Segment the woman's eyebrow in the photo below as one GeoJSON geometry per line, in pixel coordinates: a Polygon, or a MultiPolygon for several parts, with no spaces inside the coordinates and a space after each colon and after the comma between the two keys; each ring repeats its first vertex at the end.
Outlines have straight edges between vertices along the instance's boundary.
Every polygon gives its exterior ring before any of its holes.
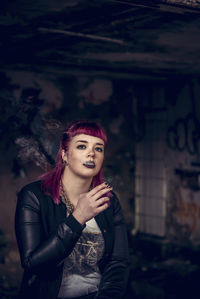
{"type": "Polygon", "coordinates": [[[82,142],[83,143],[88,143],[88,141],[84,140],[78,140],[74,143],[82,142]]]}
{"type": "MultiPolygon", "coordinates": [[[[84,140],[78,140],[74,143],[82,142],[83,143],[88,143],[88,141],[84,140]]],[[[96,143],[96,145],[104,146],[104,144],[102,143],[96,143]]]]}

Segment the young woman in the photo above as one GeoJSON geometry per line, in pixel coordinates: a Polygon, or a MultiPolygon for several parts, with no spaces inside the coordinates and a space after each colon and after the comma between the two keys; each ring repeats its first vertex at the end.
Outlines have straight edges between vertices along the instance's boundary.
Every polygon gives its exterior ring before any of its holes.
{"type": "Polygon", "coordinates": [[[126,288],[128,275],[129,261],[126,229],[119,201],[109,185],[102,178],[102,165],[104,158],[104,150],[107,139],[105,132],[97,123],[86,121],[79,121],[71,124],[64,132],[62,138],[55,168],[42,176],[40,180],[25,186],[19,193],[16,211],[16,234],[24,273],[19,298],[24,299],[88,298],[95,299],[105,298],[110,299],[123,298],[126,288]]]}

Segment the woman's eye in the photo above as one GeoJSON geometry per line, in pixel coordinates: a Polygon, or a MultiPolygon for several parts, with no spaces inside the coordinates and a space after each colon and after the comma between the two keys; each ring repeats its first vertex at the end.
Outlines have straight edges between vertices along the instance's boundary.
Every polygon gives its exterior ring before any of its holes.
{"type": "Polygon", "coordinates": [[[79,149],[85,149],[87,147],[83,144],[82,146],[81,144],[76,147],[79,149]]]}
{"type": "Polygon", "coordinates": [[[100,147],[96,147],[96,151],[101,152],[104,150],[100,147]]]}

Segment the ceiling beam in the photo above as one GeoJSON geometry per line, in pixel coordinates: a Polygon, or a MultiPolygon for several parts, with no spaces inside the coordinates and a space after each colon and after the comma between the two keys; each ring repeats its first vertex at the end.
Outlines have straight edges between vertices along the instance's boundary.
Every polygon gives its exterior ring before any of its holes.
{"type": "Polygon", "coordinates": [[[200,1],[198,0],[192,0],[194,1],[188,0],[147,0],[149,1],[141,0],[133,0],[135,1],[129,0],[111,0],[109,1],[114,2],[132,6],[137,7],[141,7],[156,10],[169,12],[177,14],[186,14],[184,13],[190,14],[188,13],[195,14],[200,14],[200,1]]]}
{"type": "Polygon", "coordinates": [[[52,29],[40,27],[39,26],[38,31],[46,33],[64,34],[62,35],[64,35],[77,37],[94,40],[98,40],[100,41],[113,43],[123,45],[125,45],[125,42],[122,40],[111,38],[103,36],[96,35],[90,34],[86,34],[78,32],[74,32],[66,30],[54,29],[52,29]]]}

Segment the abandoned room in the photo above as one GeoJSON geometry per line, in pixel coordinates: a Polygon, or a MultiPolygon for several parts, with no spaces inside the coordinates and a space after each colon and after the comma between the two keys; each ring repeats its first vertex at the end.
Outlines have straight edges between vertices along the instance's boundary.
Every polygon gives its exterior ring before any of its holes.
{"type": "Polygon", "coordinates": [[[15,233],[15,212],[18,193],[23,186],[34,181],[55,163],[61,134],[66,125],[73,120],[86,119],[99,122],[105,129],[108,135],[108,144],[105,151],[105,158],[103,166],[104,176],[118,196],[123,211],[126,224],[130,257],[130,274],[125,299],[153,299],[200,298],[199,280],[200,276],[200,1],[196,0],[57,0],[13,0],[0,3],[0,138],[0,299],[13,299],[17,297],[23,273],[15,233]]]}

